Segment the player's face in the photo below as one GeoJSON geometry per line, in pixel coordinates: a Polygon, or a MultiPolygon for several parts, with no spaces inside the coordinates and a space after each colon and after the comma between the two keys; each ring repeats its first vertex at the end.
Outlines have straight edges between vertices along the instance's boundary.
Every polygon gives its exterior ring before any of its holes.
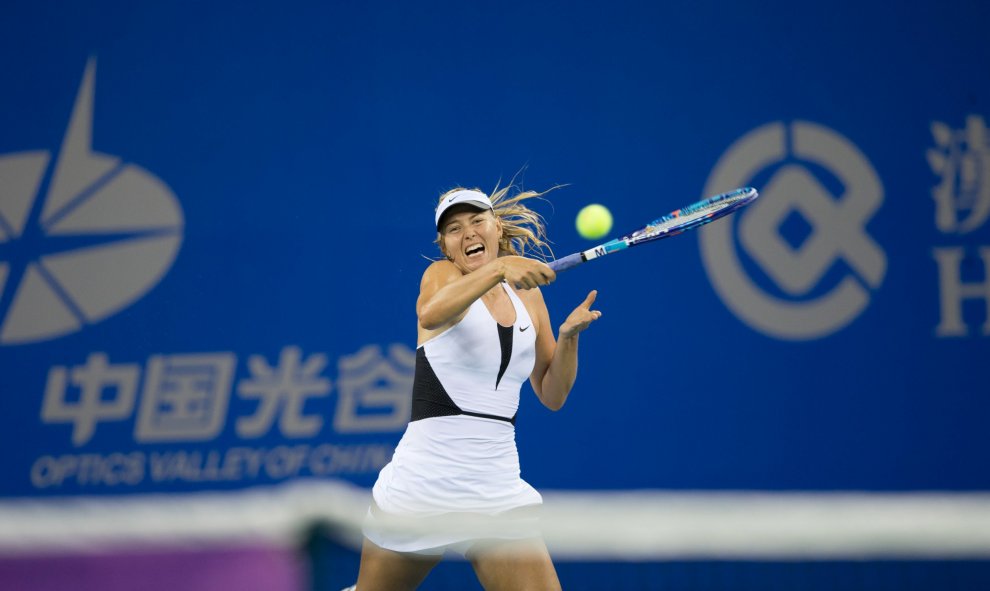
{"type": "Polygon", "coordinates": [[[445,217],[442,229],[442,236],[445,253],[452,262],[466,274],[497,258],[499,240],[501,233],[501,224],[492,211],[471,209],[455,211],[445,217]]]}

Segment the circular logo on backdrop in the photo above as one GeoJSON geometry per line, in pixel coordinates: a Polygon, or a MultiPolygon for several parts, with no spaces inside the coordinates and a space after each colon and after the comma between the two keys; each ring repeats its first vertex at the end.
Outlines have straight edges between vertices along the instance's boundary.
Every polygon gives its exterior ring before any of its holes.
{"type": "Polygon", "coordinates": [[[177,199],[162,181],[137,165],[122,163],[120,158],[94,152],[91,148],[95,63],[92,59],[87,65],[61,149],[54,163],[48,151],[34,151],[0,155],[0,345],[37,342],[68,334],[110,316],[138,299],[159,282],[174,260],[182,239],[183,215],[177,199]]]}
{"type": "Polygon", "coordinates": [[[868,234],[865,227],[883,201],[883,188],[870,162],[848,139],[828,128],[810,122],[798,121],[788,124],[776,121],[753,130],[735,142],[722,156],[707,180],[704,195],[714,194],[736,186],[757,185],[762,196],[728,223],[706,225],[699,233],[701,255],[708,276],[719,297],[738,318],[756,330],[778,339],[807,340],[828,336],[851,322],[869,305],[870,293],[881,285],[886,269],[886,254],[868,234]]]}

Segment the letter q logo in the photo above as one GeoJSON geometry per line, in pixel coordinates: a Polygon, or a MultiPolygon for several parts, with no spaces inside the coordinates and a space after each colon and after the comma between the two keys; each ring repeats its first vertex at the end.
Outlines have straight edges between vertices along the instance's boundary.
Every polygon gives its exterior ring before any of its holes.
{"type": "Polygon", "coordinates": [[[869,305],[871,289],[877,289],[885,277],[887,256],[866,232],[866,225],[883,202],[883,187],[869,161],[849,140],[832,130],[810,122],[798,121],[788,125],[778,121],[759,127],[736,141],[722,156],[707,180],[704,194],[713,194],[760,180],[761,198],[729,222],[707,225],[699,233],[701,255],[711,283],[727,307],[746,324],[767,335],[784,340],[808,340],[828,336],[852,322],[869,305]],[[804,231],[796,240],[788,236],[784,226],[799,224],[804,231]],[[744,258],[736,251],[736,232],[744,258]]]}

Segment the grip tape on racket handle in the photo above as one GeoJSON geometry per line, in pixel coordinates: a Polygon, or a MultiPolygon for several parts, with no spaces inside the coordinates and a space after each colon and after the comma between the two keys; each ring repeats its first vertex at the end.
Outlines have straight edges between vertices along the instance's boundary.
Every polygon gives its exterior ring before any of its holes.
{"type": "Polygon", "coordinates": [[[564,257],[560,259],[555,260],[548,263],[548,266],[556,272],[559,272],[573,267],[585,262],[583,254],[579,252],[564,257]]]}

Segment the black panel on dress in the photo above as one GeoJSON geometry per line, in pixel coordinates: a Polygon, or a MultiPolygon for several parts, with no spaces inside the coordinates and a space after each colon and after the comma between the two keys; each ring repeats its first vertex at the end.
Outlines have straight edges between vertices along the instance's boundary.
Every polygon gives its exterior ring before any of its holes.
{"type": "Polygon", "coordinates": [[[515,424],[515,415],[511,418],[461,410],[446,392],[433,370],[425,353],[424,348],[420,347],[417,351],[413,388],[412,415],[410,421],[436,417],[463,415],[500,420],[515,424]]]}
{"type": "Polygon", "coordinates": [[[500,381],[508,367],[511,357],[513,341],[514,326],[506,327],[496,323],[498,330],[499,339],[501,350],[501,359],[500,366],[496,382],[496,390],[500,381]]]}

